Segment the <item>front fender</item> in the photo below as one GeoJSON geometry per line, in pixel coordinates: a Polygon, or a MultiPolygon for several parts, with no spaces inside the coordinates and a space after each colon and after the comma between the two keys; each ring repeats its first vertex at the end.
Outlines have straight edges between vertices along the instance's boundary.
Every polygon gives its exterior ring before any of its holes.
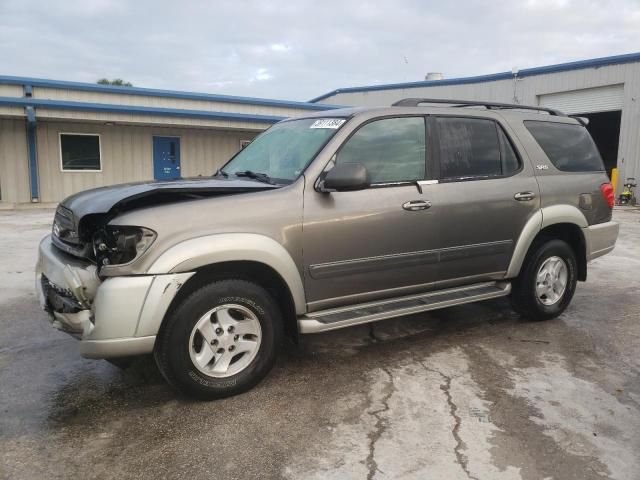
{"type": "Polygon", "coordinates": [[[264,264],[270,267],[278,273],[286,283],[292,296],[297,314],[303,314],[306,310],[306,302],[302,279],[299,271],[289,252],[279,243],[273,239],[264,235],[243,233],[225,233],[205,236],[187,240],[177,244],[166,251],[152,264],[147,273],[152,274],[161,274],[193,271],[201,267],[217,263],[235,261],[252,261],[264,264]]]}

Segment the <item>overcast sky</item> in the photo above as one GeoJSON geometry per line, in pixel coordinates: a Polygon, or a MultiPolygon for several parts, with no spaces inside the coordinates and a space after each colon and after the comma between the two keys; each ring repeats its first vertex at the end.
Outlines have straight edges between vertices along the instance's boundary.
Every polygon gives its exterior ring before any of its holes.
{"type": "Polygon", "coordinates": [[[640,51],[640,0],[612,1],[530,0],[492,1],[488,0],[392,1],[261,1],[71,0],[64,1],[0,0],[0,75],[15,75],[92,82],[101,77],[121,77],[137,86],[264,97],[306,100],[339,87],[422,80],[428,71],[442,72],[446,78],[484,74],[596,57],[640,51]]]}

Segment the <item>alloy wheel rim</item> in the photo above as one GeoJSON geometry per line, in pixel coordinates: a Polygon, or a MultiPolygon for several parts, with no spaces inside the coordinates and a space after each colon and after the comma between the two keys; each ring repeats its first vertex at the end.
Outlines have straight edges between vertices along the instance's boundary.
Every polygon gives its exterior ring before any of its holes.
{"type": "Polygon", "coordinates": [[[232,376],[241,372],[253,361],[259,350],[262,335],[260,323],[255,313],[242,305],[232,304],[223,304],[208,311],[197,321],[192,330],[189,340],[188,348],[192,364],[202,373],[213,378],[223,378],[232,376]]]}
{"type": "Polygon", "coordinates": [[[568,270],[566,262],[561,258],[557,256],[552,256],[545,260],[540,267],[536,279],[536,296],[541,303],[546,306],[550,306],[558,303],[565,293],[568,281],[568,270]]]}

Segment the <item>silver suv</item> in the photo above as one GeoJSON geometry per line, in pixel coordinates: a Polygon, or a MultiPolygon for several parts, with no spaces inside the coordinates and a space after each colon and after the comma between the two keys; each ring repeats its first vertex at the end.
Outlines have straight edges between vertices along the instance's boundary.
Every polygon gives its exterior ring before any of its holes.
{"type": "Polygon", "coordinates": [[[515,105],[447,100],[405,99],[391,107],[335,110],[280,122],[262,134],[210,178],[110,186],[79,193],[64,200],[56,211],[52,234],[40,243],[37,276],[38,295],[54,326],[79,338],[82,356],[119,361],[126,357],[152,353],[167,382],[187,394],[203,398],[219,398],[248,390],[268,374],[283,339],[497,297],[510,296],[514,308],[527,319],[544,320],[559,316],[571,301],[578,281],[586,280],[588,262],[613,250],[619,226],[611,220],[614,194],[600,156],[583,122],[553,110],[515,105]]]}

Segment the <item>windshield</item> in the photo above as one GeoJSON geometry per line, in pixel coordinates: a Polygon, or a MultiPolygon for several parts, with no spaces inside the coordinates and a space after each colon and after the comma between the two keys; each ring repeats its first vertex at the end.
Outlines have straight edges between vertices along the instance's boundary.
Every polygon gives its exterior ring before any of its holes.
{"type": "Polygon", "coordinates": [[[256,138],[223,167],[222,172],[231,175],[239,173],[246,176],[247,172],[262,174],[266,174],[272,181],[280,183],[290,183],[298,177],[318,152],[344,123],[347,119],[331,118],[312,118],[287,121],[276,124],[256,138]]]}

